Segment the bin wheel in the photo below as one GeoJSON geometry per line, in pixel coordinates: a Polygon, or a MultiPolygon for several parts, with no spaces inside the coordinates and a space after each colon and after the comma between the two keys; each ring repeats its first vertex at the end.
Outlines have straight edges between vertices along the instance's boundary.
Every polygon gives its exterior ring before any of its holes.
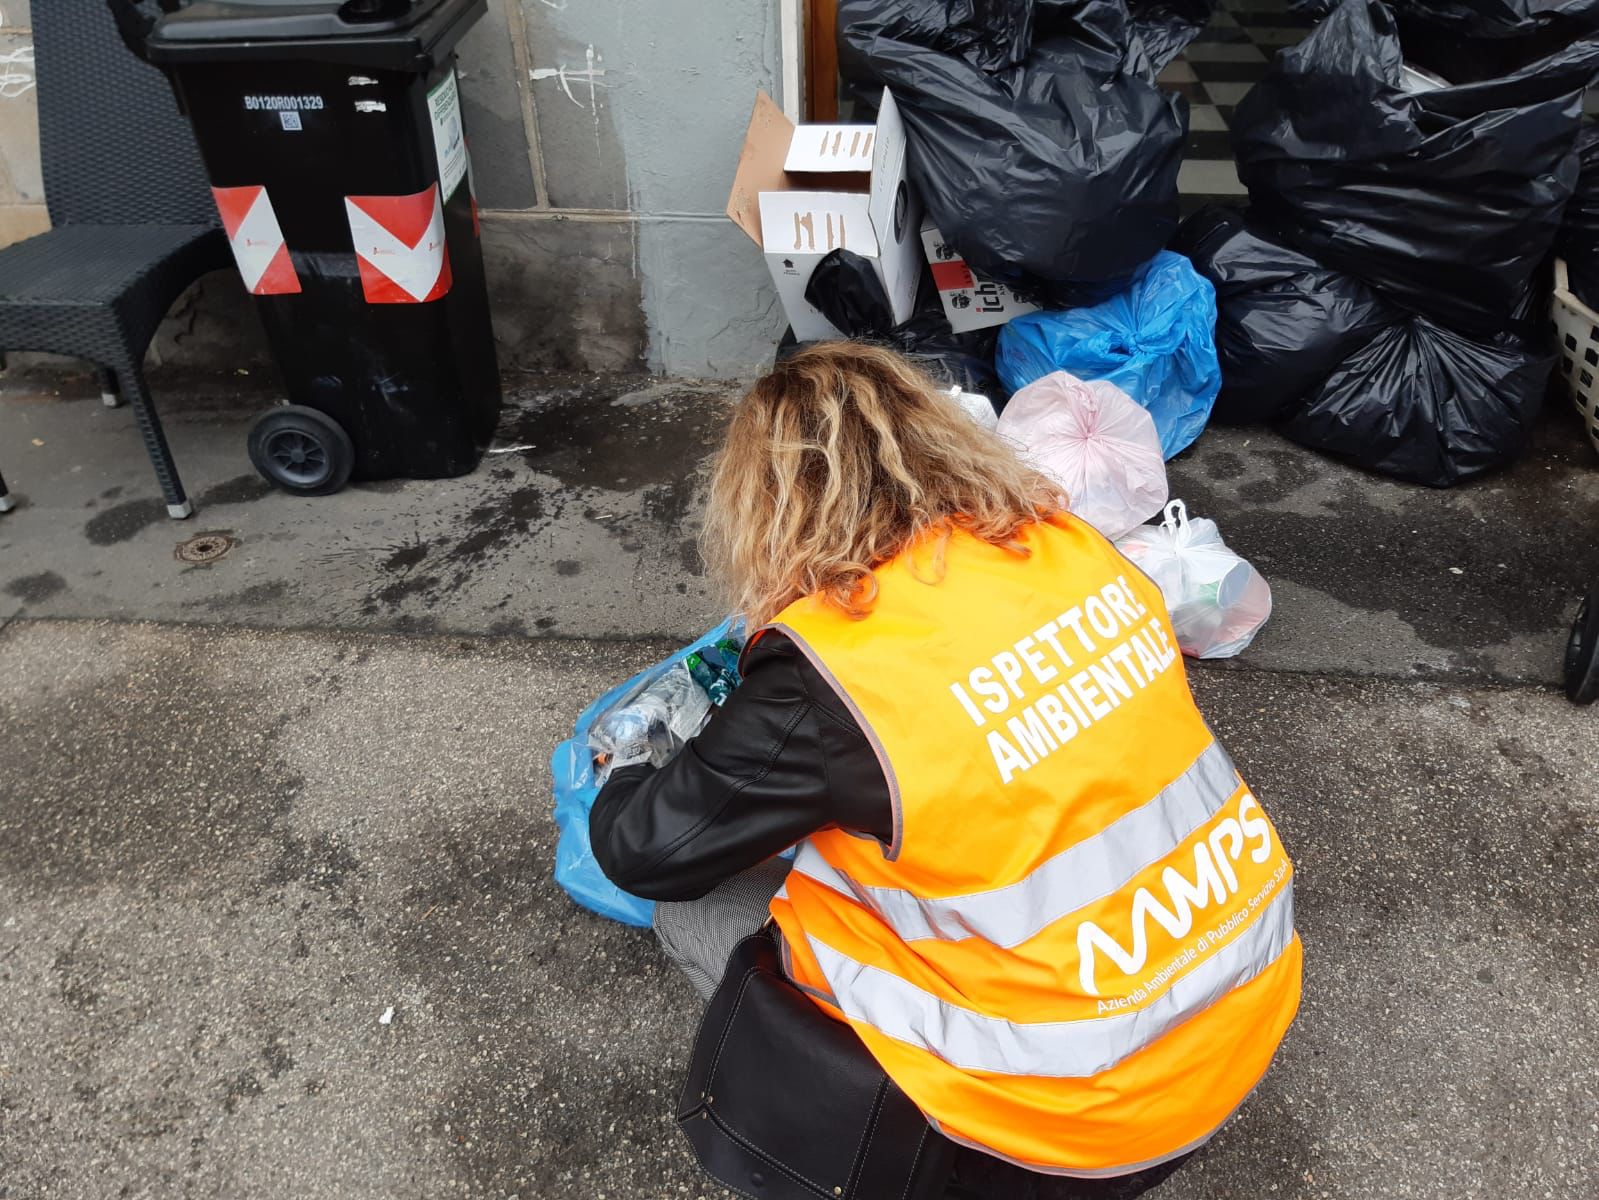
{"type": "Polygon", "coordinates": [[[327,495],[341,490],[349,480],[356,457],[351,439],[340,424],[318,410],[297,404],[273,408],[258,418],[248,437],[248,455],[259,473],[281,489],[301,495],[327,495]]]}
{"type": "Polygon", "coordinates": [[[1587,705],[1599,697],[1599,587],[1595,587],[1584,600],[1573,625],[1565,656],[1565,684],[1567,697],[1576,704],[1587,705]]]}

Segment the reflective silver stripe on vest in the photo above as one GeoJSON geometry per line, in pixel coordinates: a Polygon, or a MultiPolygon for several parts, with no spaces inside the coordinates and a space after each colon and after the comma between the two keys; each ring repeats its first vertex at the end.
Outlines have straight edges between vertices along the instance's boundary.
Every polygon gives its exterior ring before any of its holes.
{"type": "Polygon", "coordinates": [[[1073,1168],[1045,1165],[1003,1154],[953,1132],[936,1120],[929,1118],[928,1123],[942,1135],[959,1144],[1034,1172],[1067,1178],[1106,1179],[1139,1172],[1183,1156],[1206,1144],[1235,1113],[1243,1100],[1209,1132],[1176,1149],[1148,1160],[1105,1168],[1073,1168]]]}
{"type": "Polygon", "coordinates": [[[1237,938],[1212,954],[1140,1010],[1084,1020],[1043,1023],[1019,1023],[984,1015],[946,1001],[885,970],[854,961],[811,936],[808,940],[839,1007],[849,1019],[872,1027],[887,1036],[928,1051],[961,1070],[1054,1078],[1087,1078],[1103,1073],[1266,970],[1288,947],[1295,932],[1291,881],[1237,938]]]}
{"type": "Polygon", "coordinates": [[[833,868],[809,842],[803,843],[793,870],[854,898],[880,916],[904,942],[930,938],[956,940],[977,937],[1004,949],[1020,945],[1071,913],[1117,892],[1146,868],[1166,857],[1221,810],[1242,784],[1225,749],[1213,741],[1184,773],[1145,804],[1123,815],[1097,834],[1055,855],[1021,880],[998,889],[947,898],[921,898],[903,889],[864,886],[833,868]]]}

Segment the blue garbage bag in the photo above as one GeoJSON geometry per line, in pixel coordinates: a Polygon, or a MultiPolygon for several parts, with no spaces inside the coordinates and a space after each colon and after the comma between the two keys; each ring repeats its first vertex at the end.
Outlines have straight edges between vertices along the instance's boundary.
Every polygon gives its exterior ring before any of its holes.
{"type": "Polygon", "coordinates": [[[633,896],[610,882],[594,858],[589,835],[589,815],[601,785],[594,772],[593,753],[587,742],[593,723],[624,698],[665,673],[692,653],[726,638],[744,639],[744,621],[732,616],[688,646],[603,694],[584,709],[577,720],[573,736],[557,745],[551,760],[554,798],[554,817],[560,833],[556,852],[555,879],[574,901],[599,915],[634,926],[649,928],[655,903],[633,896]]]}
{"type": "Polygon", "coordinates": [[[1214,335],[1218,310],[1214,288],[1181,254],[1162,250],[1125,291],[1097,305],[1063,311],[1040,312],[1017,317],[1001,328],[995,365],[1006,388],[1013,392],[1060,369],[1084,380],[1108,380],[1152,413],[1166,459],[1189,446],[1204,429],[1220,388],[1221,378],[1214,335]]]}

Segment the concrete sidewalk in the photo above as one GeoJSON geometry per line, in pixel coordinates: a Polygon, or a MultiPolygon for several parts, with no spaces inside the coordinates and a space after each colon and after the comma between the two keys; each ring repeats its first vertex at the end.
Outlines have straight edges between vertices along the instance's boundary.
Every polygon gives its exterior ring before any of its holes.
{"type": "MultiPolygon", "coordinates": [[[[695,548],[707,460],[727,417],[727,387],[629,377],[511,379],[498,442],[481,469],[460,480],[363,483],[333,497],[306,499],[275,492],[251,471],[243,446],[250,422],[273,398],[261,377],[162,378],[156,391],[179,463],[200,511],[188,522],[168,521],[129,412],[102,409],[93,376],[66,381],[23,377],[0,384],[0,469],[24,503],[0,521],[0,620],[8,615],[204,622],[266,627],[607,638],[689,638],[718,618],[695,548]],[[228,554],[208,564],[187,563],[176,552],[180,542],[208,532],[229,540],[228,554]]],[[[1443,493],[1375,478],[1305,451],[1267,430],[1213,428],[1170,466],[1171,488],[1267,574],[1277,599],[1274,619],[1242,661],[1268,669],[1511,682],[1553,683],[1578,595],[1599,579],[1599,464],[1566,401],[1553,403],[1534,450],[1512,469],[1443,493]]]]}
{"type": "MultiPolygon", "coordinates": [[[[553,886],[546,758],[587,697],[667,650],[663,644],[562,640],[423,638],[15,620],[0,636],[0,1195],[7,1200],[104,1197],[639,1198],[709,1196],[669,1117],[697,1014],[646,936],[580,913],[553,886]]],[[[1543,689],[1199,669],[1196,690],[1297,857],[1299,921],[1307,953],[1306,1006],[1275,1069],[1214,1146],[1157,1193],[1160,1198],[1584,1196],[1599,1175],[1599,998],[1592,987],[1599,936],[1599,745],[1591,716],[1543,689]]]]}

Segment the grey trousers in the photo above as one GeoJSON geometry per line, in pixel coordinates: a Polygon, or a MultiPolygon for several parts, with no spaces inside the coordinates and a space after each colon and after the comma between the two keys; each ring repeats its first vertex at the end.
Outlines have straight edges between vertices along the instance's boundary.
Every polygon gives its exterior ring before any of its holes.
{"type": "Polygon", "coordinates": [[[769,917],[769,905],[790,871],[790,862],[776,858],[738,874],[697,901],[657,903],[654,913],[654,930],[665,953],[683,971],[702,998],[708,1000],[722,980],[728,958],[739,942],[759,931],[769,917]]]}

